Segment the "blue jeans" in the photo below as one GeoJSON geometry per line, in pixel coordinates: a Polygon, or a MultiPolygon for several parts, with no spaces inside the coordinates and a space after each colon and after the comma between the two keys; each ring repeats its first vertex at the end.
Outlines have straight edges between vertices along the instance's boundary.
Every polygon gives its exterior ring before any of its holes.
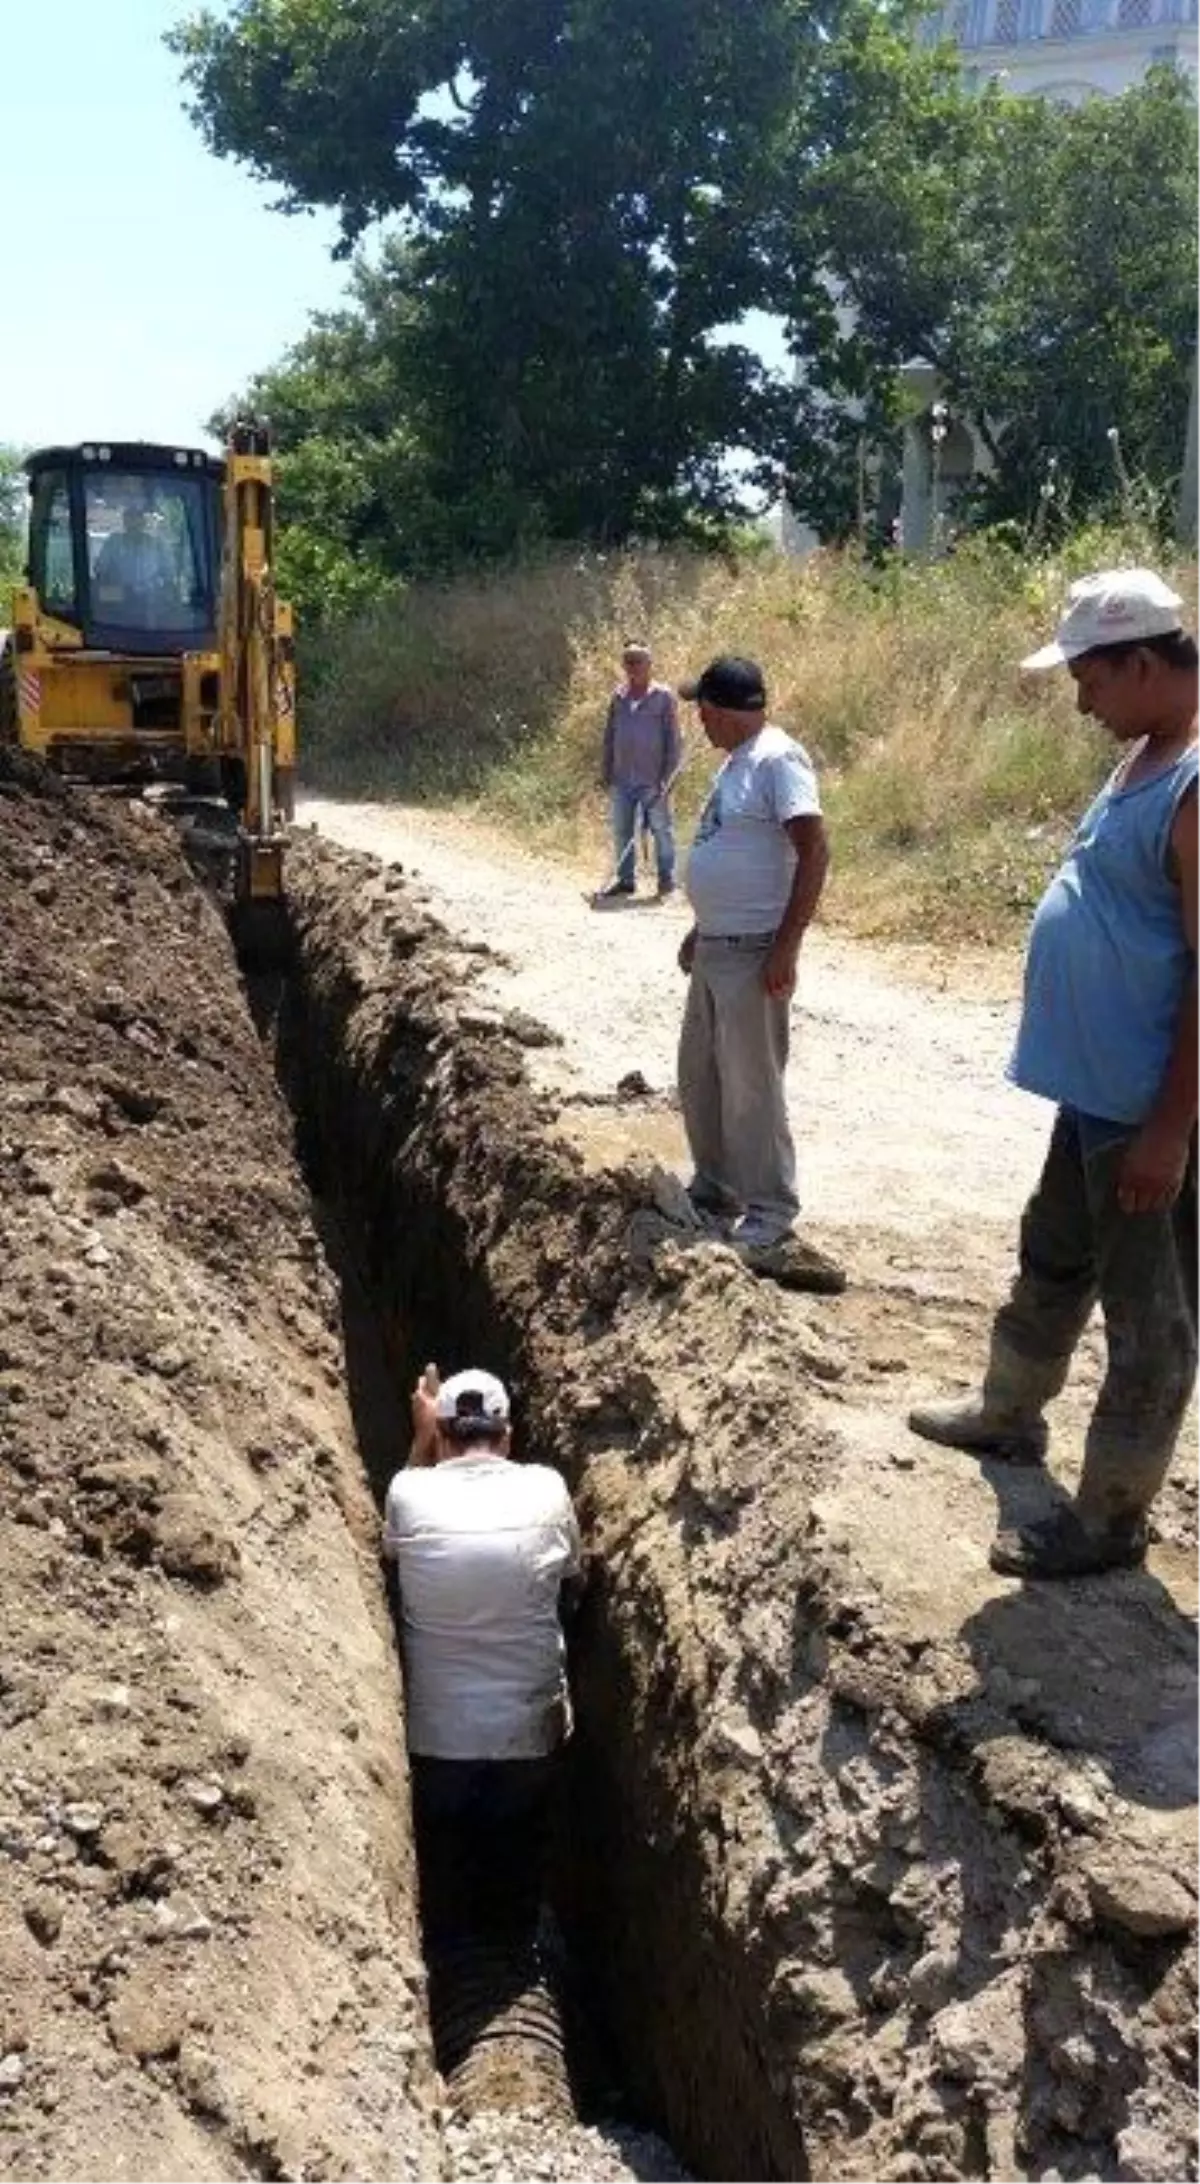
{"type": "Polygon", "coordinates": [[[611,789],[611,809],[617,882],[631,890],[636,886],[636,839],[639,823],[644,824],[652,836],[655,845],[658,885],[664,887],[674,883],[675,849],[672,818],[668,797],[649,790],[613,782],[611,789]]]}

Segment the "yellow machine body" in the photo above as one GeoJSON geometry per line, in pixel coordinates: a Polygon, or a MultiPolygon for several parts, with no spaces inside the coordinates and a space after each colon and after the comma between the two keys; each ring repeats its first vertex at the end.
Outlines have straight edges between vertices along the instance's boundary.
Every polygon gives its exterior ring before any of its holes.
{"type": "Polygon", "coordinates": [[[0,633],[0,742],[16,743],[76,779],[97,783],[179,782],[196,791],[221,795],[238,818],[238,891],[260,901],[281,895],[283,823],[291,815],[296,747],[292,610],[273,596],[273,481],[266,433],[256,425],[236,426],[223,464],[196,450],[170,450],[142,443],[43,450],[28,460],[31,500],[28,582],[14,594],[8,634],[0,633]]]}

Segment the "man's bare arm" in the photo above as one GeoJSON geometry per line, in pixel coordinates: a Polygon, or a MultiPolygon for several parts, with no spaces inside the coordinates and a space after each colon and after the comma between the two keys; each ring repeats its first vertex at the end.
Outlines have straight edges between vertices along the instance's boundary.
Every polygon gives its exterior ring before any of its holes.
{"type": "Polygon", "coordinates": [[[773,998],[784,998],[794,990],[798,954],[801,942],[814,914],[823,889],[829,862],[828,842],[823,819],[818,813],[785,821],[785,830],[798,856],[788,901],[763,971],[763,984],[773,998]]]}
{"type": "Polygon", "coordinates": [[[1133,1213],[1160,1210],[1172,1204],[1183,1182],[1191,1136],[1197,1120],[1197,1021],[1198,991],[1196,978],[1198,849],[1197,796],[1193,789],[1180,806],[1171,831],[1171,856],[1180,889],[1182,920],[1193,963],[1172,1053],[1154,1106],[1126,1150],[1118,1182],[1118,1199],[1123,1211],[1133,1213]]]}
{"type": "Polygon", "coordinates": [[[440,1380],[437,1366],[432,1364],[426,1366],[418,1379],[411,1398],[411,1408],[413,1432],[408,1461],[410,1468],[428,1467],[434,1463],[437,1434],[436,1399],[440,1380]]]}

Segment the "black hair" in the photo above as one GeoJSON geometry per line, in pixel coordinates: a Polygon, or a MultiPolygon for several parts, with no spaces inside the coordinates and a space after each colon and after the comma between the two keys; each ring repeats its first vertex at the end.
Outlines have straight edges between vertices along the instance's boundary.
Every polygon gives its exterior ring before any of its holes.
{"type": "Polygon", "coordinates": [[[508,1428],[508,1420],[488,1416],[485,1411],[483,1393],[476,1389],[467,1389],[458,1394],[454,1415],[442,1421],[442,1429],[450,1440],[461,1446],[480,1441],[491,1445],[502,1440],[508,1428]]]}
{"type": "Polygon", "coordinates": [[[1186,632],[1181,630],[1165,634],[1089,647],[1078,659],[1101,657],[1117,665],[1141,651],[1148,652],[1174,671],[1196,670],[1199,660],[1196,639],[1186,632]]]}
{"type": "Polygon", "coordinates": [[[472,1418],[457,1418],[438,1421],[440,1429],[449,1440],[464,1446],[475,1442],[494,1443],[501,1441],[509,1430],[508,1420],[472,1418]]]}

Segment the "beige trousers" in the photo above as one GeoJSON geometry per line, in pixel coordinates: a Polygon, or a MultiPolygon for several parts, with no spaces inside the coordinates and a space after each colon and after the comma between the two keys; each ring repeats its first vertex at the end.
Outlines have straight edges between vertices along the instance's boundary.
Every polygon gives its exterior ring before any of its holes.
{"type": "Polygon", "coordinates": [[[765,1226],[789,1229],[799,1211],[795,1153],[787,1115],[784,1080],[789,1048],[789,1000],[768,997],[761,976],[775,936],[770,934],[734,939],[702,939],[697,942],[681,1033],[678,1063],[679,1098],[697,1183],[707,1194],[749,1214],[765,1226]]]}

